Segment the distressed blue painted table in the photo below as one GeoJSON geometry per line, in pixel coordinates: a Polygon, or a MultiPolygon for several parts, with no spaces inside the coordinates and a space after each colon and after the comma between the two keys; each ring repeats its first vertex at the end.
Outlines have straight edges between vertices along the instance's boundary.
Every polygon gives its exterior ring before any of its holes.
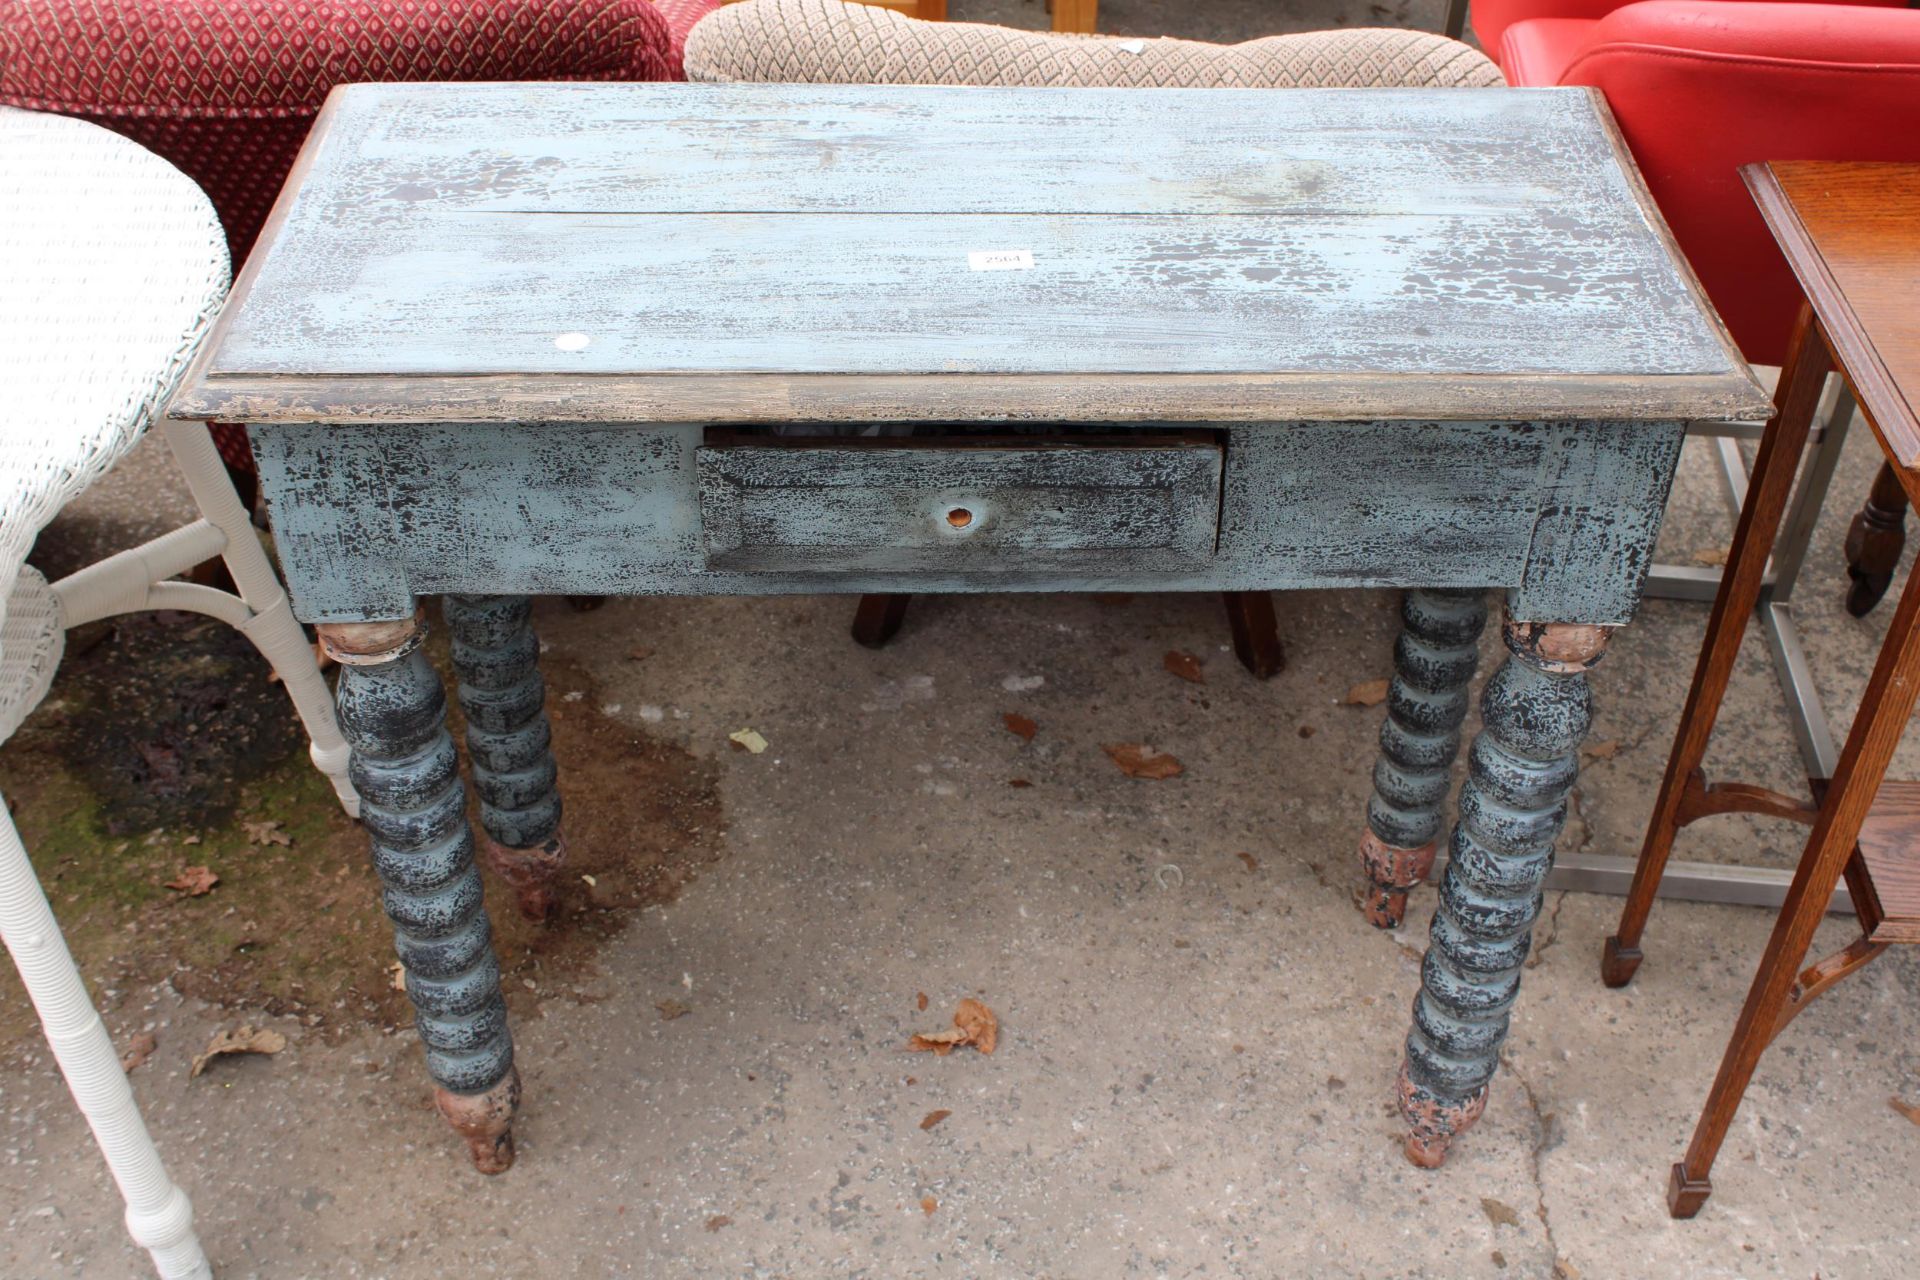
{"type": "Polygon", "coordinates": [[[1764,417],[1768,405],[1676,254],[1598,98],[1583,91],[1119,91],[763,86],[352,86],[335,92],[174,413],[248,422],[296,610],[344,665],[337,697],[438,1103],[488,1172],[507,1167],[518,1085],[441,684],[419,649],[418,596],[443,594],[489,857],[536,916],[564,854],[527,594],[1252,590],[1368,584],[1410,587],[1362,853],[1375,923],[1392,924],[1433,859],[1484,617],[1484,589],[1506,590],[1506,661],[1487,687],[1399,1086],[1414,1159],[1431,1165],[1484,1104],[1590,712],[1587,671],[1633,612],[1688,419],[1764,417]]]}

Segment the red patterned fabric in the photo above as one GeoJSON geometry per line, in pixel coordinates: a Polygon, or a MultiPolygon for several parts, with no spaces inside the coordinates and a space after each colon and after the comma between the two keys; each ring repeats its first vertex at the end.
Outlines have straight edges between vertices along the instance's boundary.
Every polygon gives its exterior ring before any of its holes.
{"type": "MultiPolygon", "coordinates": [[[[0,104],[76,115],[122,133],[169,160],[204,188],[222,219],[236,268],[251,248],[317,111],[333,85],[355,82],[521,80],[651,81],[681,79],[680,54],[687,30],[720,0],[669,0],[658,9],[645,0],[0,0],[0,104]]],[[[223,455],[235,466],[251,467],[238,431],[215,431],[223,455]]]]}
{"type": "Polygon", "coordinates": [[[695,23],[722,5],[725,0],[651,0],[665,18],[671,38],[670,61],[674,71],[672,79],[683,79],[683,54],[687,37],[695,23]]]}

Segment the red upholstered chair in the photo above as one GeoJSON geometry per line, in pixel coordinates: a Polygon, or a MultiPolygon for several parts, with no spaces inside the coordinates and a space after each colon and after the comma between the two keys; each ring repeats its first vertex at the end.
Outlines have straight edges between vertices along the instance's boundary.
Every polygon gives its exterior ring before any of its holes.
{"type": "MultiPolygon", "coordinates": [[[[325,96],[338,83],[395,81],[540,80],[655,81],[681,79],[681,51],[687,31],[721,0],[716,0],[480,0],[0,0],[0,104],[79,116],[130,137],[183,170],[208,193],[222,221],[236,270],[249,251],[325,96]]],[[[234,427],[215,431],[230,467],[252,472],[243,432],[234,427]]]]}
{"type": "MultiPolygon", "coordinates": [[[[1728,0],[1472,0],[1473,28],[1514,86],[1588,85],[1603,91],[1678,241],[1749,361],[1780,364],[1801,294],[1736,173],[1741,164],[1762,160],[1920,160],[1920,13],[1895,0],[1854,3],[1780,3],[1728,0]]],[[[1897,482],[1884,473],[1847,541],[1854,583],[1848,608],[1864,614],[1884,593],[1900,554],[1905,501],[1897,482]]]]}

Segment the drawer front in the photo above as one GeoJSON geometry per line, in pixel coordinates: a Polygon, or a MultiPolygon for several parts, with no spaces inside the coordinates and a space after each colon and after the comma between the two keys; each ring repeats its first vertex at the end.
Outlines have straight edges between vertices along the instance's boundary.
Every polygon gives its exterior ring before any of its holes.
{"type": "Polygon", "coordinates": [[[802,572],[938,570],[999,575],[1190,568],[1210,562],[1216,545],[1222,464],[1221,448],[1210,440],[1179,436],[1085,437],[1064,442],[915,440],[779,441],[762,438],[709,444],[698,450],[701,516],[710,568],[741,571],[802,572]]]}

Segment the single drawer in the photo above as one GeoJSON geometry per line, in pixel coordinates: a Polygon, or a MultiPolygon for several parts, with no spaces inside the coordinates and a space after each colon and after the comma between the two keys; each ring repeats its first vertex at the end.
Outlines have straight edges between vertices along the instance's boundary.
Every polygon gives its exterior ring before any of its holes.
{"type": "Polygon", "coordinates": [[[776,437],[711,431],[698,453],[701,516],[710,568],[748,571],[943,571],[1011,576],[1068,571],[1175,569],[1205,564],[1215,552],[1222,468],[1221,446],[1205,432],[1046,436],[776,437]]]}

